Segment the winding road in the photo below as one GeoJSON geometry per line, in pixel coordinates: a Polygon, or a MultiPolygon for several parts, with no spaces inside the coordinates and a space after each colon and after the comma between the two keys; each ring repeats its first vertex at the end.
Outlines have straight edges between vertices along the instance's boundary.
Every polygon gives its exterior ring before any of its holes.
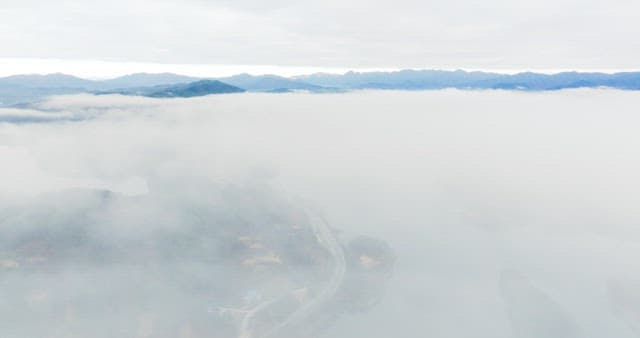
{"type": "Polygon", "coordinates": [[[332,258],[333,262],[333,268],[331,276],[324,288],[312,299],[302,305],[281,322],[276,324],[266,332],[262,333],[254,333],[252,330],[252,323],[254,318],[260,313],[269,309],[276,301],[272,300],[263,302],[247,312],[241,324],[238,337],[241,338],[271,338],[276,337],[279,333],[300,323],[318,310],[335,296],[344,279],[346,268],[346,262],[343,249],[334,233],[329,227],[326,221],[322,218],[313,213],[309,213],[311,220],[311,227],[318,243],[328,251],[332,258]]]}

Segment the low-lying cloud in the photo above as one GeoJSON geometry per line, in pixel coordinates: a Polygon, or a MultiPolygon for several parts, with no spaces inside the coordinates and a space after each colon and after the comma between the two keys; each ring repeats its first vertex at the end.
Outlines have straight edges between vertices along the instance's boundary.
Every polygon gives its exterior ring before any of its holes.
{"type": "Polygon", "coordinates": [[[335,294],[331,309],[347,314],[312,332],[325,337],[467,337],[637,337],[640,307],[637,264],[640,237],[637,189],[640,185],[637,129],[640,98],[636,92],[605,90],[577,90],[537,93],[444,90],[423,92],[364,91],[345,94],[245,94],[164,100],[131,97],[78,95],[54,97],[25,110],[0,110],[0,231],[1,316],[12,320],[0,327],[9,337],[70,336],[175,337],[236,336],[232,320],[212,310],[242,301],[259,302],[291,284],[293,299],[305,299],[317,283],[330,283],[331,272],[323,270],[329,254],[318,247],[307,227],[313,214],[320,214],[337,232],[348,257],[366,267],[377,264],[369,255],[349,256],[365,247],[393,248],[394,273],[373,281],[358,271],[344,279],[353,285],[335,294]],[[229,238],[263,253],[254,257],[221,239],[229,238]],[[236,266],[267,266],[272,263],[287,269],[239,271],[236,266]],[[357,290],[361,282],[373,296],[350,296],[345,290],[357,290]],[[64,243],[58,249],[43,243],[64,243]]]}

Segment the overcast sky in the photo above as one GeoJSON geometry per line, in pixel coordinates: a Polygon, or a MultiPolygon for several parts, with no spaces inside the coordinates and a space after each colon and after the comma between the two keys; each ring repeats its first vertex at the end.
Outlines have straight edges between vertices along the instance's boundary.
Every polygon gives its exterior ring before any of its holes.
{"type": "Polygon", "coordinates": [[[295,1],[291,0],[113,0],[109,1],[85,0],[0,0],[0,43],[1,73],[17,72],[28,66],[13,70],[8,59],[22,58],[35,65],[42,63],[38,59],[101,61],[153,64],[246,65],[297,66],[298,70],[396,68],[453,68],[505,70],[524,69],[637,69],[640,58],[640,2],[633,0],[596,1],[592,0],[388,0],[376,1],[354,0],[295,1]]]}

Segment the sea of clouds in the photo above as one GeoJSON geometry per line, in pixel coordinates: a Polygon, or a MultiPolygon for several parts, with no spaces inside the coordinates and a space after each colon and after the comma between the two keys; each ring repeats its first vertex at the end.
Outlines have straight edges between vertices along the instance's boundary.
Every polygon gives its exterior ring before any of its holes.
{"type": "MultiPolygon", "coordinates": [[[[162,200],[149,202],[146,213],[163,213],[163,228],[183,224],[181,209],[216,199],[223,187],[237,187],[243,197],[220,205],[242,211],[258,222],[267,210],[287,209],[290,204],[313,205],[344,238],[363,234],[386,240],[397,255],[395,271],[381,302],[368,313],[339,320],[323,335],[327,337],[524,337],[528,338],[631,337],[640,336],[640,211],[639,98],[638,92],[590,89],[547,92],[477,91],[450,90],[417,92],[365,91],[342,94],[238,94],[167,100],[120,96],[57,96],[23,109],[0,109],[0,213],[0,229],[8,238],[21,232],[25,222],[5,222],[14,205],[28,205],[34,213],[49,193],[74,188],[104,189],[132,198],[158,193],[181,200],[180,208],[165,211],[162,200]],[[260,196],[257,209],[250,196],[260,196]]],[[[144,236],[147,216],[136,214],[113,223],[112,240],[144,236]]],[[[19,331],[19,326],[47,326],[46,317],[30,317],[26,306],[11,328],[19,331]]],[[[104,330],[110,321],[90,318],[85,322],[104,330]]],[[[14,284],[5,281],[0,299],[9,299],[14,284]]],[[[73,198],[63,202],[70,211],[86,203],[73,198]]],[[[98,302],[117,292],[106,285],[98,302]]],[[[158,285],[157,298],[167,294],[167,284],[158,285]]],[[[74,293],[74,289],[60,284],[60,292],[74,293]]],[[[45,215],[38,224],[47,227],[45,215]]]]}

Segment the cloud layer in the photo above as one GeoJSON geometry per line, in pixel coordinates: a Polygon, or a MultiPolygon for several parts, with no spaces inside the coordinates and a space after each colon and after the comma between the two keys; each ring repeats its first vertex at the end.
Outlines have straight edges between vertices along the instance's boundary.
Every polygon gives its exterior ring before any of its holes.
{"type": "Polygon", "coordinates": [[[124,1],[5,1],[0,12],[0,57],[15,57],[109,60],[172,63],[271,65],[354,68],[389,67],[517,69],[570,69],[635,68],[640,49],[636,36],[640,28],[634,14],[640,10],[636,1],[618,0],[612,2],[563,0],[559,1],[417,1],[411,0],[370,2],[366,1],[206,1],[146,0],[124,1]]]}
{"type": "MultiPolygon", "coordinates": [[[[311,205],[322,212],[345,240],[363,234],[385,239],[395,251],[398,265],[381,302],[368,313],[335,322],[326,335],[333,337],[430,336],[448,338],[477,335],[496,337],[634,337],[640,308],[637,265],[640,239],[637,188],[640,184],[636,108],[640,102],[638,93],[607,90],[576,90],[540,93],[447,90],[424,92],[359,92],[344,94],[246,94],[170,100],[114,96],[59,96],[38,104],[32,112],[0,110],[0,199],[3,210],[14,210],[14,204],[28,205],[32,215],[52,202],[45,191],[84,187],[112,190],[122,195],[115,205],[120,222],[110,222],[112,240],[146,238],[145,229],[160,227],[170,233],[186,224],[198,224],[186,214],[205,205],[216,205],[210,219],[223,219],[233,210],[246,223],[294,219],[299,205],[311,205]],[[32,116],[51,115],[47,122],[4,118],[21,114],[32,116]],[[127,209],[138,198],[146,201],[145,212],[127,209]]],[[[201,311],[196,297],[168,278],[154,284],[135,274],[140,283],[150,283],[149,297],[163,293],[194,311],[201,311]]],[[[22,286],[35,308],[42,305],[41,276],[22,286]]],[[[196,261],[181,282],[211,282],[196,261]]],[[[93,199],[82,197],[83,203],[61,200],[75,216],[93,199]]],[[[132,272],[119,268],[94,272],[119,281],[118,275],[132,272]]],[[[85,286],[92,277],[75,271],[68,280],[85,286]]],[[[30,222],[2,223],[7,234],[30,222]]],[[[97,305],[107,295],[98,292],[97,305]]],[[[154,302],[136,304],[141,308],[154,302]]]]}

